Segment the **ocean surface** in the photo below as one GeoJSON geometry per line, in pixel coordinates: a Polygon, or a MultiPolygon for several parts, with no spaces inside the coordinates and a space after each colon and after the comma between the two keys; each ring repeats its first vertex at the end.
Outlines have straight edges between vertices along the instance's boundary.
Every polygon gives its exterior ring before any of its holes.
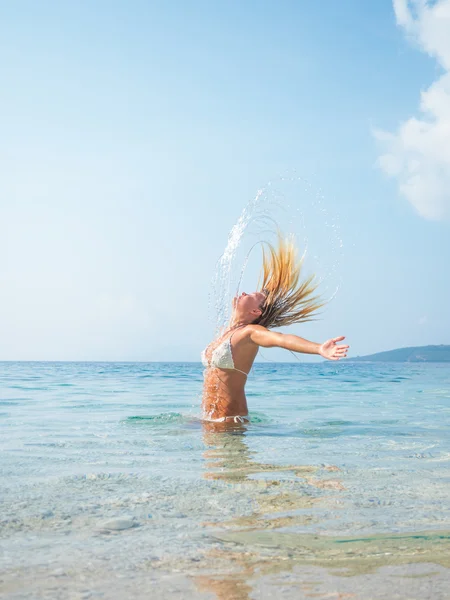
{"type": "Polygon", "coordinates": [[[35,363],[0,363],[0,594],[10,599],[164,598],[240,600],[267,598],[450,599],[450,364],[334,363],[256,364],[246,385],[252,424],[227,427],[200,422],[201,364],[158,363],[35,363]]]}

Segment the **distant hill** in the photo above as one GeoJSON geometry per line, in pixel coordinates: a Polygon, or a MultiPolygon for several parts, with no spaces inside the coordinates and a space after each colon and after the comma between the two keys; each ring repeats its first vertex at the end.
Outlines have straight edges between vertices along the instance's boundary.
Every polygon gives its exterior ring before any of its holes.
{"type": "Polygon", "coordinates": [[[388,362],[450,362],[450,345],[429,345],[431,346],[412,347],[396,349],[365,356],[361,356],[353,357],[347,360],[354,361],[365,361],[388,362]]]}

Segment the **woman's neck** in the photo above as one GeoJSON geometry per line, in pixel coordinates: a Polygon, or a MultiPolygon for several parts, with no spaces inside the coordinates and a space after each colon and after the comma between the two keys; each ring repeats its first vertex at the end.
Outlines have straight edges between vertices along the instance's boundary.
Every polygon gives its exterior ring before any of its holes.
{"type": "Polygon", "coordinates": [[[230,320],[229,327],[230,329],[239,327],[247,325],[251,323],[251,320],[240,317],[240,318],[236,316],[236,317],[232,316],[230,320]]]}

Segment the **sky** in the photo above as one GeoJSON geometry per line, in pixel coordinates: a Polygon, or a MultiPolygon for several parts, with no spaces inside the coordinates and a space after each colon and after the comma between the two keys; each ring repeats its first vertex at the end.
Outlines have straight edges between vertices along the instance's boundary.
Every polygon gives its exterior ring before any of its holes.
{"type": "MultiPolygon", "coordinates": [[[[450,343],[450,0],[311,1],[174,0],[170,2],[101,0],[73,2],[18,0],[0,4],[0,360],[195,361],[214,333],[207,307],[211,279],[232,227],[257,190],[291,169],[321,190],[323,206],[340,222],[339,291],[316,322],[291,327],[290,332],[318,341],[345,334],[354,356],[405,346],[450,343]]],[[[329,230],[315,215],[310,196],[294,195],[288,200],[302,211],[309,239],[322,240],[329,230]]],[[[321,263],[326,271],[337,261],[333,250],[322,244],[321,263]]],[[[265,350],[265,360],[294,360],[282,350],[265,350]]]]}

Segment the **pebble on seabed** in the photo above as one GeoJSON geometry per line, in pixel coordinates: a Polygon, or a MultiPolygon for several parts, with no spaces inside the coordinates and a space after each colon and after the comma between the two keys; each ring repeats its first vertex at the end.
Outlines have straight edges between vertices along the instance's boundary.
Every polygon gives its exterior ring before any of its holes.
{"type": "Polygon", "coordinates": [[[117,531],[124,530],[135,527],[139,526],[138,522],[134,520],[126,518],[115,518],[117,519],[112,519],[105,522],[100,525],[99,530],[110,530],[117,531]]]}

